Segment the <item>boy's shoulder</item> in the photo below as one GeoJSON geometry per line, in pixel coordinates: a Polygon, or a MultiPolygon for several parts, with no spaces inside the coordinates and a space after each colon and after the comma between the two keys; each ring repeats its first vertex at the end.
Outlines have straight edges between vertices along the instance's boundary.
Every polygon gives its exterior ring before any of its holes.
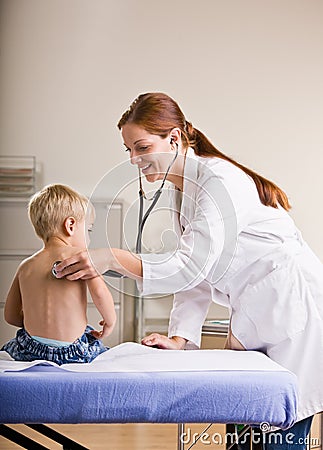
{"type": "Polygon", "coordinates": [[[21,262],[18,267],[18,269],[21,269],[32,264],[35,259],[38,259],[38,255],[40,254],[42,250],[40,250],[35,253],[29,256],[22,261],[21,262]]]}
{"type": "Polygon", "coordinates": [[[72,256],[83,250],[81,248],[67,246],[65,247],[58,248],[50,250],[44,248],[36,252],[30,256],[26,258],[19,264],[18,269],[18,274],[32,269],[33,267],[36,268],[40,266],[48,265],[53,266],[54,262],[63,260],[72,256]]]}
{"type": "Polygon", "coordinates": [[[21,261],[17,269],[17,273],[18,275],[22,275],[27,272],[31,270],[37,263],[38,260],[40,265],[41,263],[41,256],[42,250],[40,250],[35,253],[21,261]]]}

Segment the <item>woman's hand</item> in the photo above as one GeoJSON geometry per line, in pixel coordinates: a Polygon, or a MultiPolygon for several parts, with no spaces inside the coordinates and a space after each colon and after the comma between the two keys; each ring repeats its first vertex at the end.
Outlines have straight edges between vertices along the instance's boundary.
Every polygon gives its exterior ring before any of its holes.
{"type": "Polygon", "coordinates": [[[107,270],[109,265],[109,249],[97,249],[89,251],[84,250],[68,258],[56,265],[55,269],[57,274],[56,277],[61,278],[66,277],[68,280],[73,281],[81,279],[84,280],[90,279],[96,277],[107,270]]]}
{"type": "Polygon", "coordinates": [[[101,274],[104,274],[107,270],[112,270],[128,277],[138,280],[142,280],[142,264],[140,256],[132,253],[126,250],[121,249],[99,248],[101,249],[88,250],[84,250],[66,259],[55,266],[55,270],[57,274],[57,278],[61,278],[66,277],[68,280],[73,281],[80,279],[85,280],[96,277],[101,274]]]}
{"type": "Polygon", "coordinates": [[[178,350],[183,350],[187,341],[187,340],[183,338],[178,336],[174,336],[170,338],[167,337],[167,336],[156,333],[152,333],[142,339],[141,343],[144,345],[152,347],[157,347],[161,349],[178,350]]]}

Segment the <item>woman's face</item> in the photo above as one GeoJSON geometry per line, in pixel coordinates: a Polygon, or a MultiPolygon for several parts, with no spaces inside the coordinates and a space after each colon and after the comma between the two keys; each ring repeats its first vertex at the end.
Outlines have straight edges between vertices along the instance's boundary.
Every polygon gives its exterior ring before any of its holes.
{"type": "Polygon", "coordinates": [[[131,163],[138,166],[142,173],[146,177],[147,181],[152,182],[162,179],[166,172],[168,167],[174,156],[174,146],[170,144],[171,136],[162,139],[160,136],[148,133],[144,128],[132,123],[128,123],[122,127],[122,134],[125,146],[130,154],[131,163]]]}

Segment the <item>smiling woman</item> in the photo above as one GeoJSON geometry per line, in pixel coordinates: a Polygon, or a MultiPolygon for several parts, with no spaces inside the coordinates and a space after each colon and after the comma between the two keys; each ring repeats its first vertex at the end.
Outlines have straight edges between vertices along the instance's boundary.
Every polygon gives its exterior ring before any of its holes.
{"type": "Polygon", "coordinates": [[[180,129],[174,127],[164,138],[158,135],[149,133],[142,127],[134,123],[127,123],[122,128],[122,135],[124,139],[124,143],[130,155],[130,159],[132,164],[136,165],[149,182],[154,182],[163,179],[168,170],[167,179],[170,181],[182,191],[183,179],[182,175],[184,167],[184,159],[187,148],[181,147],[180,156],[172,165],[171,163],[174,158],[174,151],[178,154],[178,141],[181,135],[180,129]]]}
{"type": "Polygon", "coordinates": [[[177,250],[162,254],[135,254],[119,249],[99,249],[90,251],[90,258],[86,251],[67,259],[57,266],[60,276],[71,280],[91,278],[108,270],[114,270],[137,280],[138,288],[143,295],[174,293],[174,302],[170,320],[168,337],[155,333],[143,339],[143,344],[168,349],[195,348],[200,345],[201,329],[212,300],[227,307],[231,312],[228,348],[261,351],[297,375],[299,388],[298,424],[294,431],[305,437],[313,415],[323,409],[323,386],[319,376],[323,369],[323,266],[304,241],[288,212],[290,206],[287,196],[277,185],[225,155],[213,146],[204,134],[188,122],[176,102],[164,93],[147,93],[139,96],[124,114],[118,124],[132,164],[136,165],[148,181],[167,180],[171,182],[170,197],[170,208],[178,241],[177,250]],[[306,363],[300,364],[299,354],[306,363]]]}

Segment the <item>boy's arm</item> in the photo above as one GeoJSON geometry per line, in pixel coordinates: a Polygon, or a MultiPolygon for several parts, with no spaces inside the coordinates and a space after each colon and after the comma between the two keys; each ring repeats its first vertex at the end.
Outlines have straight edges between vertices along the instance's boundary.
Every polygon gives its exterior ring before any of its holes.
{"type": "Polygon", "coordinates": [[[23,315],[21,294],[20,289],[18,275],[18,271],[15,276],[11,286],[8,293],[4,309],[4,317],[7,323],[19,327],[23,327],[23,315]]]}
{"type": "Polygon", "coordinates": [[[113,329],[116,322],[116,315],[113,298],[101,275],[86,281],[90,294],[95,305],[102,317],[103,321],[99,323],[103,325],[103,329],[101,332],[93,331],[92,334],[96,337],[100,339],[109,335],[110,335],[113,329]]]}

